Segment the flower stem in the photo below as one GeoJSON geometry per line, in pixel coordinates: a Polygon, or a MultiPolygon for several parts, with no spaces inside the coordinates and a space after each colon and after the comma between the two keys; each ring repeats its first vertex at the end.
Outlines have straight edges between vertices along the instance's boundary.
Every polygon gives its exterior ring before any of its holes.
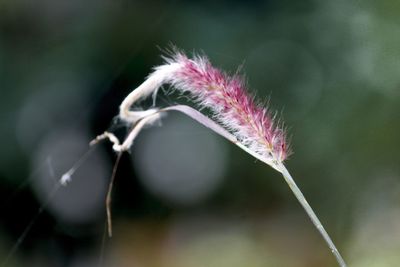
{"type": "Polygon", "coordinates": [[[280,163],[279,166],[282,174],[285,180],[296,197],[310,218],[312,222],[320,233],[331,250],[337,261],[340,267],[345,267],[347,266],[345,262],[336,247],[333,242],[324,228],[316,215],[302,193],[290,174],[284,165],[280,163]]]}

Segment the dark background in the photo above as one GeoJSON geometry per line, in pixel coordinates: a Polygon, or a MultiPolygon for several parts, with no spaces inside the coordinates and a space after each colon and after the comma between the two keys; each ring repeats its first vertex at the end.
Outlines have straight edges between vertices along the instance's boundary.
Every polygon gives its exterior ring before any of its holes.
{"type": "MultiPolygon", "coordinates": [[[[123,136],[127,128],[115,118],[120,103],[128,93],[142,82],[154,66],[162,63],[160,56],[172,43],[190,53],[203,51],[215,65],[232,73],[241,65],[251,90],[261,99],[270,99],[271,108],[279,112],[287,125],[294,153],[287,162],[287,166],[350,266],[397,266],[400,259],[400,181],[399,170],[400,90],[400,2],[395,0],[372,1],[204,1],[82,1],[19,0],[0,2],[0,252],[0,266],[96,266],[204,267],[269,266],[336,266],[334,258],[279,174],[183,115],[171,114],[158,125],[142,132],[131,151],[123,156],[118,169],[113,195],[113,238],[105,240],[105,196],[115,157],[108,142],[97,146],[79,168],[68,186],[54,190],[58,179],[88,150],[88,141],[108,128],[123,136]]],[[[156,103],[161,106],[186,101],[165,93],[156,103]]]]}

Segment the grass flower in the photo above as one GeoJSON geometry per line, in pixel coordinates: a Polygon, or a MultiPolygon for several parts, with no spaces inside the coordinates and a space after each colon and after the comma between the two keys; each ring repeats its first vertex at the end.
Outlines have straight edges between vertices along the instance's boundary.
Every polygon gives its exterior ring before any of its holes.
{"type": "MultiPolygon", "coordinates": [[[[272,116],[267,107],[261,105],[246,91],[244,81],[237,75],[230,76],[224,72],[212,66],[208,59],[204,56],[195,56],[189,59],[184,53],[174,50],[171,56],[165,58],[165,64],[157,67],[153,71],[141,85],[130,93],[122,102],[119,115],[120,119],[131,125],[132,129],[122,144],[112,133],[106,132],[95,139],[93,143],[106,138],[112,142],[115,151],[120,153],[130,149],[136,136],[145,125],[149,125],[160,119],[165,112],[176,111],[184,113],[230,141],[251,155],[274,168],[281,173],[292,191],[328,245],[341,267],[346,267],[345,263],[326,231],[289,173],[283,163],[289,154],[288,146],[285,133],[280,124],[275,122],[275,116],[272,116]],[[142,99],[151,95],[155,98],[160,87],[167,83],[174,89],[187,96],[195,102],[199,110],[206,108],[210,110],[212,114],[211,119],[194,108],[183,105],[177,105],[161,108],[153,107],[146,110],[132,110],[132,106],[142,99]]],[[[111,185],[107,198],[107,211],[110,236],[111,234],[111,224],[109,207],[111,191],[111,185]]]]}
{"type": "Polygon", "coordinates": [[[211,110],[214,119],[235,136],[239,142],[261,157],[271,165],[276,165],[286,159],[289,153],[284,130],[275,123],[272,116],[266,107],[261,106],[247,91],[244,83],[238,75],[232,77],[212,66],[206,57],[198,56],[191,59],[181,52],[175,52],[171,57],[165,58],[166,64],[156,67],[154,72],[150,74],[146,81],[135,90],[125,99],[120,108],[120,119],[130,123],[134,123],[141,119],[157,112],[155,108],[144,111],[131,111],[130,107],[140,99],[146,97],[151,94],[155,95],[162,84],[169,84],[176,90],[187,95],[197,103],[200,108],[207,108],[211,110]]]}

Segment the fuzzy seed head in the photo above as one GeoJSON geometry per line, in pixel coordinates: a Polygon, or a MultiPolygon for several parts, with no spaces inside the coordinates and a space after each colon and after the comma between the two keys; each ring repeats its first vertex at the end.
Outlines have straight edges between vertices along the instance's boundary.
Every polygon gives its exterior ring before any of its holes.
{"type": "MultiPolygon", "coordinates": [[[[239,141],[253,151],[265,158],[275,161],[283,162],[287,157],[289,153],[285,132],[274,120],[267,107],[261,105],[247,92],[243,80],[237,75],[230,76],[224,72],[212,66],[208,59],[203,56],[196,56],[192,59],[188,58],[185,54],[175,51],[173,55],[166,59],[166,65],[181,66],[173,71],[164,81],[169,83],[179,91],[189,96],[203,108],[207,108],[212,112],[215,119],[236,136],[239,141]]],[[[163,68],[164,65],[155,69],[163,68]]]]}

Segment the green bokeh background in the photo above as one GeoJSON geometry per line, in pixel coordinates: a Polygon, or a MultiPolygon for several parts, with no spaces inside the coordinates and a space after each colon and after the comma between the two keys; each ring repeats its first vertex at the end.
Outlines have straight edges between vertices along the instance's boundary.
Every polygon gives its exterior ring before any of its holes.
{"type": "MultiPolygon", "coordinates": [[[[394,0],[372,1],[210,1],[75,1],[0,1],[0,138],[1,142],[0,165],[0,264],[12,251],[6,266],[95,266],[99,260],[106,266],[309,266],[336,266],[333,257],[278,173],[263,165],[221,139],[217,139],[227,150],[228,160],[221,183],[205,198],[197,202],[176,204],[151,192],[137,180],[136,166],[130,161],[133,153],[124,156],[118,172],[113,204],[114,238],[106,240],[103,253],[101,249],[105,218],[102,213],[83,223],[67,222],[49,210],[32,185],[40,144],[50,132],[84,128],[90,139],[109,127],[124,128],[113,119],[124,96],[141,83],[154,65],[161,64],[160,52],[172,44],[188,52],[203,51],[215,65],[232,73],[241,65],[251,90],[261,99],[270,99],[270,106],[281,114],[288,128],[294,153],[286,164],[350,266],[398,266],[400,244],[400,164],[398,155],[400,124],[400,2],[394,0]],[[13,246],[44,203],[44,209],[20,244],[13,250],[13,246]]],[[[115,157],[108,145],[100,146],[108,163],[108,175],[115,157]]],[[[159,103],[186,101],[168,94],[159,103]]]]}

